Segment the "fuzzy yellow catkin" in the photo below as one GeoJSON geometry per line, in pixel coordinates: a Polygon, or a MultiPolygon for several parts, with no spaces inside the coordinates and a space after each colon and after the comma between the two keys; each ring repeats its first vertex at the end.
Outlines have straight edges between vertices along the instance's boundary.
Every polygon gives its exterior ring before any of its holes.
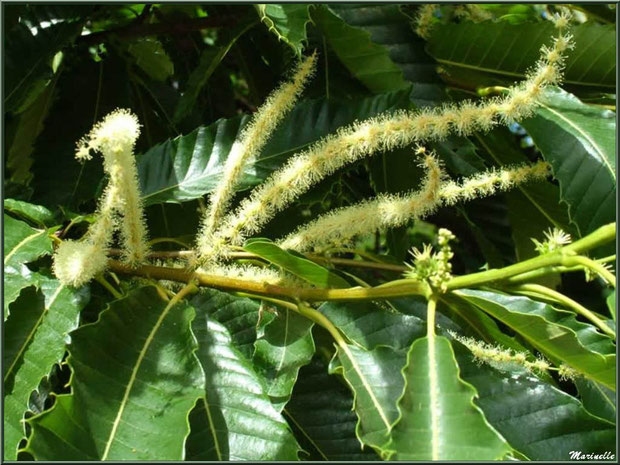
{"type": "Polygon", "coordinates": [[[209,206],[202,220],[201,232],[197,241],[199,251],[202,255],[209,250],[210,245],[213,241],[212,235],[220,219],[226,211],[234,192],[234,188],[238,181],[244,167],[256,157],[280,122],[293,107],[308,80],[314,71],[316,63],[316,52],[299,63],[290,81],[283,84],[271,94],[257,111],[250,122],[244,129],[240,137],[233,145],[224,167],[222,178],[211,195],[209,206]]]}
{"type": "Polygon", "coordinates": [[[67,285],[78,286],[87,282],[105,269],[107,262],[107,252],[121,216],[120,225],[121,236],[123,240],[123,259],[127,264],[136,265],[146,258],[148,251],[146,239],[146,229],[138,184],[137,170],[133,153],[133,149],[140,132],[140,127],[136,117],[127,110],[115,110],[94,126],[90,133],[77,144],[76,159],[88,160],[92,158],[91,150],[103,153],[104,170],[109,177],[109,182],[100,201],[95,221],[80,241],[65,241],[58,247],[54,256],[54,271],[59,280],[67,285]]]}
{"type": "Polygon", "coordinates": [[[456,340],[468,348],[478,363],[485,363],[499,369],[511,368],[517,366],[519,366],[529,372],[543,373],[551,369],[551,365],[545,360],[541,358],[531,361],[527,359],[527,355],[523,352],[515,352],[511,350],[502,348],[471,338],[460,336],[449,330],[450,335],[456,340]]]}
{"type": "Polygon", "coordinates": [[[320,217],[279,241],[280,247],[302,252],[308,250],[349,245],[357,236],[404,225],[412,219],[421,218],[431,213],[440,205],[451,206],[458,202],[491,195],[514,187],[527,182],[543,180],[551,175],[551,169],[548,163],[541,161],[531,165],[527,164],[500,169],[492,169],[465,179],[460,182],[452,181],[440,181],[441,175],[436,167],[430,166],[427,157],[427,164],[429,171],[428,177],[421,192],[407,195],[381,195],[376,198],[354,206],[341,208],[320,217]]]}
{"type": "Polygon", "coordinates": [[[466,201],[495,194],[497,192],[505,191],[527,182],[544,180],[551,175],[551,166],[546,162],[540,161],[533,164],[524,164],[512,167],[507,167],[500,169],[492,169],[472,176],[464,179],[460,182],[454,181],[449,181],[442,183],[439,194],[444,205],[451,206],[461,201],[466,201]]]}
{"type": "Polygon", "coordinates": [[[120,226],[121,237],[123,241],[123,261],[134,266],[143,261],[148,253],[147,235],[143,209],[139,188],[139,184],[135,159],[133,152],[135,144],[140,134],[140,126],[136,116],[127,110],[117,109],[108,115],[98,124],[93,128],[89,135],[79,142],[76,158],[91,159],[90,150],[102,152],[104,163],[104,169],[109,176],[112,183],[117,183],[116,196],[113,203],[122,218],[120,226]]]}
{"type": "Polygon", "coordinates": [[[415,31],[422,38],[426,39],[430,36],[430,32],[433,26],[433,16],[438,4],[426,4],[420,6],[418,10],[417,14],[413,22],[415,31]]]}
{"type": "Polygon", "coordinates": [[[414,194],[404,195],[381,195],[376,198],[356,205],[335,210],[302,227],[277,243],[283,248],[304,251],[334,245],[342,245],[351,243],[356,237],[376,231],[400,226],[405,224],[412,219],[430,213],[436,206],[439,199],[438,195],[442,174],[439,164],[435,156],[427,155],[424,160],[427,173],[420,190],[414,194]]]}
{"type": "Polygon", "coordinates": [[[206,256],[216,255],[228,245],[240,245],[247,236],[258,232],[270,219],[313,185],[342,167],[370,155],[406,146],[414,142],[443,139],[451,133],[467,135],[477,131],[488,131],[496,125],[520,120],[532,114],[537,104],[537,99],[545,87],[560,82],[563,59],[563,53],[571,46],[570,37],[563,32],[566,23],[562,17],[557,20],[559,33],[552,48],[543,47],[541,59],[526,81],[511,88],[507,95],[501,98],[495,98],[483,103],[466,102],[462,104],[411,112],[402,111],[369,119],[339,130],[336,134],[319,141],[306,150],[292,157],[287,164],[254,190],[249,197],[243,200],[238,210],[225,218],[223,224],[215,233],[211,251],[206,251],[206,256]]]}

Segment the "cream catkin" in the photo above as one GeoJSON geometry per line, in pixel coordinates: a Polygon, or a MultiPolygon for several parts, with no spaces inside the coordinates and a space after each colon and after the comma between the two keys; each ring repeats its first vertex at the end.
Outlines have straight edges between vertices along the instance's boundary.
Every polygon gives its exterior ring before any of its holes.
{"type": "Polygon", "coordinates": [[[420,6],[418,10],[417,14],[413,22],[415,32],[422,38],[426,39],[430,36],[430,32],[433,26],[433,21],[434,13],[438,6],[437,4],[426,4],[420,6]]]}
{"type": "Polygon", "coordinates": [[[314,249],[322,249],[334,246],[344,246],[350,244],[357,236],[404,225],[412,219],[425,217],[441,205],[451,206],[458,202],[491,195],[531,181],[543,180],[551,174],[550,165],[545,162],[538,162],[532,165],[523,165],[499,170],[494,169],[475,175],[460,182],[450,181],[441,181],[441,174],[436,162],[429,156],[426,160],[429,173],[421,192],[402,196],[392,195],[381,195],[376,198],[354,206],[341,208],[320,217],[278,242],[281,247],[296,250],[301,252],[314,249]]]}
{"type": "Polygon", "coordinates": [[[242,132],[241,136],[233,145],[225,164],[222,178],[211,195],[209,206],[202,221],[201,232],[197,241],[200,255],[209,254],[213,240],[213,233],[219,221],[227,209],[234,192],[234,188],[244,168],[261,150],[279,123],[293,107],[295,102],[314,71],[316,63],[316,52],[299,63],[291,81],[284,83],[268,97],[242,132]]]}
{"type": "Polygon", "coordinates": [[[467,102],[461,105],[414,112],[398,112],[369,119],[339,130],[336,135],[323,139],[290,159],[287,164],[254,190],[241,204],[237,211],[226,218],[221,228],[215,232],[211,251],[206,251],[206,257],[215,256],[229,244],[238,245],[248,236],[257,232],[277,213],[319,181],[344,166],[370,155],[419,142],[442,139],[452,133],[467,135],[477,131],[488,131],[496,125],[517,121],[531,115],[537,105],[537,99],[545,87],[560,82],[563,59],[563,53],[571,46],[570,37],[563,32],[566,21],[562,16],[557,22],[559,35],[555,38],[553,48],[543,47],[541,59],[527,80],[511,89],[506,96],[481,103],[467,102]]]}
{"type": "Polygon", "coordinates": [[[450,330],[450,335],[456,340],[468,348],[478,363],[485,363],[499,369],[510,369],[518,366],[529,372],[540,373],[546,372],[552,368],[550,363],[540,357],[533,361],[528,360],[525,352],[515,352],[511,350],[502,348],[471,338],[460,336],[450,330]]]}
{"type": "Polygon", "coordinates": [[[68,240],[61,243],[54,254],[54,271],[59,280],[65,285],[78,286],[89,281],[98,274],[105,270],[107,262],[107,252],[119,223],[118,216],[122,217],[120,228],[124,248],[123,257],[124,261],[135,266],[143,260],[148,252],[146,240],[146,230],[138,185],[137,171],[132,150],[141,131],[136,117],[127,110],[115,110],[98,123],[87,136],[78,143],[76,158],[85,160],[92,159],[91,149],[103,153],[104,169],[110,178],[100,202],[96,219],[84,237],[79,241],[68,240]]]}
{"type": "Polygon", "coordinates": [[[438,195],[442,174],[439,164],[435,156],[427,155],[424,160],[424,164],[427,170],[427,174],[421,188],[418,192],[407,195],[381,195],[374,199],[349,207],[338,209],[323,216],[280,241],[279,245],[284,248],[304,251],[334,245],[342,245],[351,243],[356,237],[376,231],[400,226],[405,224],[412,219],[430,213],[436,206],[439,199],[438,195]]]}

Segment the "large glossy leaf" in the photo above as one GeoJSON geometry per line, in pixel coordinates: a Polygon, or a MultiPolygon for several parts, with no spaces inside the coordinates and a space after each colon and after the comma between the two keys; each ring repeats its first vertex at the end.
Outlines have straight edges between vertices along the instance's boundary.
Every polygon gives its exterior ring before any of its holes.
{"type": "Polygon", "coordinates": [[[342,374],[354,394],[354,410],[359,420],[356,430],[357,435],[364,444],[379,449],[388,441],[388,434],[392,425],[398,417],[396,402],[404,387],[404,380],[399,372],[405,363],[406,352],[402,351],[397,351],[386,346],[380,346],[371,351],[349,344],[338,346],[338,350],[330,364],[330,373],[337,373],[342,374]]]}
{"type": "Polygon", "coordinates": [[[57,18],[53,23],[49,20],[47,8],[37,5],[29,5],[21,13],[22,19],[9,30],[5,32],[4,38],[5,56],[5,68],[4,97],[5,111],[21,111],[43,91],[48,81],[52,76],[51,60],[56,53],[69,44],[78,36],[82,29],[83,20],[77,15],[77,11],[71,7],[65,10],[66,17],[57,18]],[[32,29],[26,25],[24,19],[32,24],[32,29]]]}
{"type": "Polygon", "coordinates": [[[50,225],[53,223],[54,219],[53,213],[43,206],[33,204],[19,200],[7,198],[4,201],[4,210],[5,210],[15,216],[17,216],[35,223],[41,226],[50,225]]]}
{"type": "Polygon", "coordinates": [[[272,33],[281,41],[282,41],[291,47],[297,55],[301,55],[304,45],[307,39],[306,32],[306,26],[310,21],[308,4],[256,4],[256,8],[261,21],[268,29],[272,33]]]}
{"type": "Polygon", "coordinates": [[[29,270],[26,264],[52,252],[52,245],[45,229],[33,229],[25,222],[15,219],[4,213],[4,242],[3,246],[4,260],[4,281],[3,288],[4,310],[4,321],[9,315],[9,305],[18,297],[21,290],[26,287],[37,283],[38,275],[29,270]]]}
{"type": "Polygon", "coordinates": [[[330,376],[327,372],[327,367],[316,357],[311,363],[301,369],[290,401],[284,409],[284,413],[298,435],[310,456],[309,460],[356,461],[379,460],[378,456],[368,447],[362,449],[361,443],[356,436],[357,417],[353,411],[353,398],[347,387],[334,376],[330,376]]]}
{"type": "Polygon", "coordinates": [[[306,258],[294,255],[282,249],[272,242],[264,240],[255,240],[245,245],[244,249],[265,259],[271,263],[280,267],[287,271],[312,284],[319,287],[328,287],[343,288],[350,287],[347,281],[336,274],[306,258]]]}
{"type": "Polygon", "coordinates": [[[426,323],[416,316],[399,313],[387,304],[367,301],[358,302],[326,302],[317,309],[322,313],[351,340],[369,350],[373,350],[380,345],[386,345],[398,350],[403,350],[408,348],[413,340],[423,336],[426,331],[426,323]]]}
{"type": "Polygon", "coordinates": [[[566,461],[570,459],[570,452],[576,450],[586,453],[601,453],[607,450],[615,451],[615,428],[612,424],[589,415],[578,400],[553,386],[525,372],[501,371],[476,363],[468,350],[458,343],[453,344],[463,379],[475,386],[478,392],[478,397],[475,402],[484,412],[487,419],[508,441],[512,446],[531,460],[566,461]]]}
{"type": "Polygon", "coordinates": [[[399,415],[391,433],[391,440],[386,446],[384,454],[390,459],[407,460],[500,460],[511,451],[510,446],[486,420],[481,410],[473,402],[476,392],[474,388],[460,378],[458,366],[449,339],[439,336],[430,338],[426,337],[416,340],[412,345],[408,353],[406,367],[402,370],[405,381],[405,389],[398,403],[399,415]]]}
{"type": "MultiPolygon", "coordinates": [[[[448,73],[457,74],[461,71],[475,71],[492,73],[497,76],[512,81],[523,79],[526,73],[538,60],[540,47],[551,44],[555,31],[552,22],[511,24],[505,21],[495,22],[464,22],[457,24],[438,25],[432,32],[428,46],[429,52],[438,62],[447,67],[448,73]]],[[[615,30],[613,26],[604,26],[588,23],[572,27],[575,49],[566,55],[565,82],[569,84],[615,89],[615,30]]]]}
{"type": "Polygon", "coordinates": [[[585,379],[578,379],[574,381],[585,409],[592,414],[610,422],[616,424],[617,411],[616,402],[616,396],[615,392],[607,388],[600,383],[585,379]]]}
{"type": "Polygon", "coordinates": [[[184,458],[184,443],[189,432],[188,415],[197,400],[204,392],[204,374],[194,354],[197,346],[190,327],[195,311],[185,302],[176,303],[163,301],[154,287],[145,287],[133,291],[127,297],[113,302],[96,323],[83,326],[71,333],[69,364],[72,370],[70,399],[58,404],[49,411],[30,420],[33,432],[26,450],[39,460],[93,460],[180,460],[184,458]],[[61,428],[57,425],[68,415],[70,421],[61,428]]]}
{"type": "Polygon", "coordinates": [[[568,204],[570,217],[582,235],[586,235],[602,225],[615,220],[616,175],[615,158],[615,114],[611,111],[599,109],[582,103],[574,96],[558,88],[547,90],[535,116],[522,123],[547,161],[552,165],[554,177],[559,181],[561,198],[568,204]]]}
{"type": "Polygon", "coordinates": [[[600,382],[609,388],[615,390],[615,354],[603,355],[584,346],[585,338],[595,337],[603,344],[602,337],[586,324],[577,322],[571,313],[553,308],[549,305],[519,296],[511,296],[493,292],[474,290],[459,290],[454,293],[505,324],[522,336],[535,348],[557,363],[564,363],[581,373],[588,378],[600,382]],[[578,337],[578,331],[583,333],[583,337],[578,337]]]}
{"type": "Polygon", "coordinates": [[[204,310],[200,310],[192,327],[199,343],[197,354],[206,375],[206,380],[200,401],[201,405],[192,414],[192,431],[187,443],[187,457],[192,460],[296,460],[299,448],[285,420],[271,403],[265,391],[263,380],[255,373],[250,362],[235,348],[230,335],[225,326],[212,319],[204,310]]]}
{"type": "Polygon", "coordinates": [[[61,361],[64,355],[67,334],[78,326],[80,311],[88,301],[89,293],[86,287],[77,290],[65,287],[56,280],[40,276],[41,291],[29,286],[11,306],[13,312],[5,323],[3,342],[4,424],[4,446],[5,460],[15,460],[19,442],[25,435],[23,421],[31,394],[36,389],[43,378],[49,375],[53,365],[61,361]]]}
{"type": "Polygon", "coordinates": [[[224,325],[227,329],[235,346],[247,359],[251,361],[254,351],[254,343],[257,338],[257,327],[261,324],[268,324],[274,317],[272,313],[267,311],[255,300],[234,296],[224,292],[209,289],[202,291],[191,300],[191,304],[200,312],[204,312],[211,318],[224,325]]]}
{"type": "Polygon", "coordinates": [[[340,60],[354,76],[373,92],[377,93],[393,91],[405,88],[408,84],[404,78],[401,69],[394,63],[390,57],[388,49],[381,45],[375,43],[371,40],[370,33],[361,28],[348,25],[345,21],[338,16],[326,5],[320,5],[313,9],[311,13],[314,22],[340,60]]]}
{"type": "MultiPolygon", "coordinates": [[[[232,118],[227,120],[220,120],[207,127],[200,127],[190,134],[172,139],[152,148],[139,159],[138,168],[143,198],[147,205],[166,202],[177,203],[201,197],[213,189],[221,176],[224,164],[232,146],[247,119],[232,118]]],[[[358,119],[364,119],[408,104],[410,89],[359,100],[345,105],[337,101],[324,99],[299,103],[272,136],[253,165],[246,166],[237,188],[243,190],[258,184],[296,152],[303,150],[311,143],[358,119]]]]}
{"type": "Polygon", "coordinates": [[[312,334],[312,322],[287,308],[279,310],[279,315],[262,329],[262,333],[255,343],[255,351],[252,360],[256,370],[265,380],[267,388],[266,393],[277,410],[281,411],[289,400],[298,376],[299,369],[310,362],[315,350],[312,334]]]}

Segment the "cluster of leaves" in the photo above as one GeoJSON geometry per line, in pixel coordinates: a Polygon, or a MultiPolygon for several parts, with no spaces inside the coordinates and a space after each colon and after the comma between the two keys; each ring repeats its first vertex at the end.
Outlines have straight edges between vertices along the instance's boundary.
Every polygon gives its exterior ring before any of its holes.
{"type": "MultiPolygon", "coordinates": [[[[492,20],[476,22],[449,14],[451,6],[438,7],[427,41],[412,32],[416,5],[64,5],[4,5],[5,88],[4,205],[4,458],[50,460],[252,460],[499,459],[566,460],[572,450],[599,454],[615,450],[615,341],[557,301],[487,289],[462,289],[445,295],[437,306],[437,338],[426,338],[427,305],[422,297],[408,296],[377,301],[324,302],[316,311],[338,328],[343,340],[336,348],[329,332],[293,309],[270,301],[204,288],[194,295],[172,297],[154,281],[122,278],[113,274],[78,289],[62,286],[49,270],[54,241],[83,236],[105,181],[100,164],[75,162],[75,143],[103,116],[117,107],[132,108],[144,126],[138,145],[138,169],[149,229],[156,252],[170,252],[195,240],[203,199],[219,181],[227,155],[251,113],[280,81],[301,52],[319,51],[318,72],[305,94],[242,177],[236,202],[301,149],[347,124],[386,112],[458,101],[522,79],[554,32],[546,18],[554,5],[484,5],[492,20]],[[464,345],[450,340],[449,331],[569,366],[582,375],[571,381],[509,367],[478,366],[464,345]]],[[[579,23],[572,28],[575,47],[566,62],[564,86],[547,92],[535,116],[516,126],[466,138],[457,136],[431,144],[452,177],[541,158],[552,164],[554,180],[523,186],[509,193],[440,211],[410,226],[379,234],[358,251],[385,267],[343,268],[325,257],[316,262],[284,251],[267,241],[250,241],[244,250],[319,287],[374,286],[394,280],[409,248],[433,240],[439,226],[449,228],[457,237],[452,273],[461,275],[504,266],[538,255],[531,237],[543,241],[543,231],[554,226],[582,238],[615,219],[615,11],[605,6],[580,5],[572,8],[579,23]]],[[[376,194],[415,190],[423,176],[408,147],[379,155],[327,178],[268,225],[264,237],[281,237],[309,218],[376,194]]],[[[615,296],[599,278],[586,283],[581,274],[559,272],[536,278],[536,283],[558,290],[592,310],[610,328],[615,328],[615,296]]],[[[616,253],[607,245],[593,252],[599,257],[616,253]]]]}

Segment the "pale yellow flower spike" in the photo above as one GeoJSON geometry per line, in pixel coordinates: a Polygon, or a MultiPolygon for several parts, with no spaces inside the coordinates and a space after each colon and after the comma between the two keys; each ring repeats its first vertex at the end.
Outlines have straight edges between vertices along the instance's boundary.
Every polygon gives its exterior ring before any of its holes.
{"type": "Polygon", "coordinates": [[[525,164],[518,166],[499,169],[493,169],[480,173],[474,175],[459,182],[449,181],[442,184],[439,194],[444,205],[451,206],[459,202],[492,195],[496,193],[508,190],[514,187],[527,182],[538,181],[545,179],[551,175],[551,166],[546,162],[540,161],[531,165],[525,164]]]}
{"type": "Polygon", "coordinates": [[[338,209],[323,216],[296,231],[279,242],[280,247],[302,251],[325,248],[332,246],[343,246],[349,244],[358,236],[374,233],[374,231],[397,227],[405,224],[412,219],[428,214],[437,206],[439,198],[438,194],[442,173],[437,159],[431,155],[427,155],[423,161],[427,169],[427,174],[420,190],[416,193],[405,195],[382,195],[377,198],[349,207],[338,209]]]}
{"type": "Polygon", "coordinates": [[[437,4],[426,4],[420,6],[418,10],[417,14],[414,20],[415,32],[422,38],[426,39],[430,36],[430,32],[433,26],[433,16],[435,11],[438,6],[437,4]]]}
{"type": "Polygon", "coordinates": [[[316,52],[300,62],[291,80],[283,84],[268,97],[265,102],[257,111],[250,122],[244,129],[240,137],[233,145],[224,167],[223,176],[210,197],[210,204],[202,221],[202,228],[198,240],[198,248],[201,255],[209,255],[213,241],[213,233],[218,223],[228,207],[234,192],[234,188],[245,166],[257,156],[279,123],[292,108],[315,69],[316,61],[316,52]]]}
{"type": "Polygon", "coordinates": [[[140,128],[137,118],[127,110],[115,110],[94,126],[89,135],[78,143],[76,158],[84,160],[92,159],[91,150],[103,153],[104,169],[109,177],[109,183],[101,199],[96,221],[92,224],[87,233],[81,241],[65,241],[58,248],[54,257],[54,273],[66,285],[78,286],[89,281],[95,276],[105,270],[107,259],[106,255],[118,222],[116,216],[122,216],[120,228],[123,245],[123,261],[135,266],[145,259],[148,252],[146,229],[138,184],[137,171],[133,151],[135,143],[140,133],[140,128]]]}
{"type": "Polygon", "coordinates": [[[477,131],[487,131],[496,125],[519,120],[531,114],[544,87],[558,82],[560,78],[564,51],[571,46],[570,38],[561,28],[552,48],[543,47],[541,59],[532,75],[523,83],[512,88],[507,96],[478,104],[469,102],[456,106],[448,106],[439,109],[410,112],[402,111],[369,119],[340,130],[334,135],[321,140],[306,150],[292,157],[285,165],[251,193],[249,198],[244,199],[236,212],[228,216],[214,235],[210,250],[205,254],[207,258],[216,256],[229,245],[240,245],[246,237],[259,231],[270,219],[313,185],[342,167],[370,155],[409,145],[414,142],[443,139],[451,133],[467,135],[477,131]]]}

